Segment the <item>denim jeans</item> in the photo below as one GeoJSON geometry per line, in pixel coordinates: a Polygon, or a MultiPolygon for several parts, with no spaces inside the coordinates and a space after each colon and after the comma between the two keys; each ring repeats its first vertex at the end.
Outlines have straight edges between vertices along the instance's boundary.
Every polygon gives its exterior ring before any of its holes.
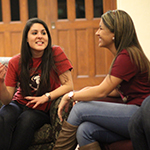
{"type": "Polygon", "coordinates": [[[150,96],[148,96],[143,102],[141,106],[138,110],[131,118],[129,123],[129,127],[130,135],[133,145],[134,149],[137,150],[150,150],[150,96]]]}
{"type": "Polygon", "coordinates": [[[14,101],[13,100],[10,104],[3,106],[0,110],[0,150],[26,150],[30,145],[34,137],[34,134],[36,130],[46,123],[50,123],[50,120],[48,114],[38,110],[31,109],[14,101]]]}
{"type": "Polygon", "coordinates": [[[132,115],[138,110],[139,106],[115,103],[104,102],[98,101],[92,101],[88,102],[78,102],[72,109],[68,118],[67,122],[73,125],[78,126],[77,133],[76,135],[79,146],[83,146],[91,143],[97,141],[101,143],[109,143],[129,138],[128,125],[129,120],[132,115]]]}

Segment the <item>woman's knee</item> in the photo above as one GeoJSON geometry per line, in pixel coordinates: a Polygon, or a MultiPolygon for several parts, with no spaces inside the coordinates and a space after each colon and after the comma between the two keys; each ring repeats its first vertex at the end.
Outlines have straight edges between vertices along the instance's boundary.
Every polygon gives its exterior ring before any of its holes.
{"type": "Polygon", "coordinates": [[[74,105],[68,117],[67,122],[73,125],[79,126],[77,125],[79,125],[81,121],[80,118],[82,118],[81,115],[82,117],[83,110],[86,110],[82,107],[86,106],[83,104],[85,102],[78,102],[78,103],[74,105]]]}
{"type": "Polygon", "coordinates": [[[25,116],[21,114],[18,118],[17,125],[19,125],[21,127],[22,126],[24,128],[32,127],[34,124],[34,119],[28,115],[29,116],[25,116]]]}
{"type": "Polygon", "coordinates": [[[84,122],[80,124],[78,128],[77,132],[76,136],[77,134],[77,139],[80,137],[85,137],[90,136],[90,130],[91,132],[90,127],[88,124],[90,123],[86,122],[84,122]]]}
{"type": "Polygon", "coordinates": [[[84,117],[88,112],[89,114],[89,109],[92,110],[93,110],[93,106],[91,106],[91,103],[93,102],[78,102],[78,103],[74,105],[71,111],[67,120],[69,123],[77,126],[82,122],[85,121],[81,119],[83,119],[83,115],[84,117]]]}
{"type": "Polygon", "coordinates": [[[76,136],[78,142],[80,146],[86,145],[90,143],[94,142],[94,141],[92,137],[91,130],[90,122],[84,122],[80,124],[77,131],[76,136]]]}
{"type": "Polygon", "coordinates": [[[21,127],[25,129],[26,128],[30,128],[30,127],[35,129],[41,127],[43,124],[48,123],[49,123],[50,119],[49,119],[48,115],[44,114],[45,113],[34,110],[27,110],[22,113],[21,114],[18,118],[17,125],[19,125],[21,127]],[[43,113],[43,115],[41,114],[43,113]]]}
{"type": "Polygon", "coordinates": [[[17,119],[21,112],[21,110],[16,104],[10,103],[11,104],[4,106],[6,105],[2,106],[2,108],[0,110],[1,122],[3,118],[3,122],[4,120],[6,124],[7,122],[8,124],[12,122],[16,122],[17,119]]]}
{"type": "Polygon", "coordinates": [[[78,117],[78,113],[79,114],[84,110],[82,109],[86,104],[86,102],[78,102],[78,103],[74,105],[70,113],[71,114],[75,114],[73,113],[77,114],[78,117]]]}

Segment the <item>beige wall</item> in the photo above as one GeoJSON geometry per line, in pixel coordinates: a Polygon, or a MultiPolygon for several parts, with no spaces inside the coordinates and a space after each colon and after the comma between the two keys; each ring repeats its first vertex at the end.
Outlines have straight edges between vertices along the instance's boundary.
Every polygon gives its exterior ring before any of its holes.
{"type": "Polygon", "coordinates": [[[150,0],[117,0],[117,8],[120,9],[125,10],[132,18],[134,22],[138,37],[138,38],[143,49],[149,59],[150,59],[150,0]]]}

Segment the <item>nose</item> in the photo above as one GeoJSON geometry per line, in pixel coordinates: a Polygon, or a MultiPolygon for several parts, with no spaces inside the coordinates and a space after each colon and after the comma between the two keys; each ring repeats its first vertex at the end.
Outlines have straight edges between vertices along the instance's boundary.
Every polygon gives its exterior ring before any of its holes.
{"type": "Polygon", "coordinates": [[[37,35],[38,38],[42,38],[42,34],[39,32],[37,35]]]}
{"type": "Polygon", "coordinates": [[[95,35],[99,36],[100,30],[101,29],[98,29],[95,34],[95,35]]]}

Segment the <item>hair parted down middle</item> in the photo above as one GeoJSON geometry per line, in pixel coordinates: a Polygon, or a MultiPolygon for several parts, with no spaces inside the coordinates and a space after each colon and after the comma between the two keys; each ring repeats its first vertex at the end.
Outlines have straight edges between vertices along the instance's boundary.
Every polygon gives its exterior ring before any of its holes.
{"type": "Polygon", "coordinates": [[[51,36],[48,28],[45,22],[37,18],[31,18],[33,19],[29,19],[26,24],[23,31],[22,41],[21,48],[21,55],[19,69],[21,70],[20,73],[20,86],[22,90],[22,94],[23,96],[27,96],[31,95],[31,90],[29,86],[30,78],[29,70],[32,65],[32,55],[29,44],[28,44],[27,40],[27,36],[29,31],[31,27],[34,23],[39,23],[43,25],[47,33],[48,37],[48,44],[44,51],[42,58],[41,66],[41,73],[40,84],[38,89],[36,95],[41,95],[47,92],[50,88],[50,81],[49,77],[50,73],[50,70],[55,67],[52,50],[51,41],[51,36]]]}

